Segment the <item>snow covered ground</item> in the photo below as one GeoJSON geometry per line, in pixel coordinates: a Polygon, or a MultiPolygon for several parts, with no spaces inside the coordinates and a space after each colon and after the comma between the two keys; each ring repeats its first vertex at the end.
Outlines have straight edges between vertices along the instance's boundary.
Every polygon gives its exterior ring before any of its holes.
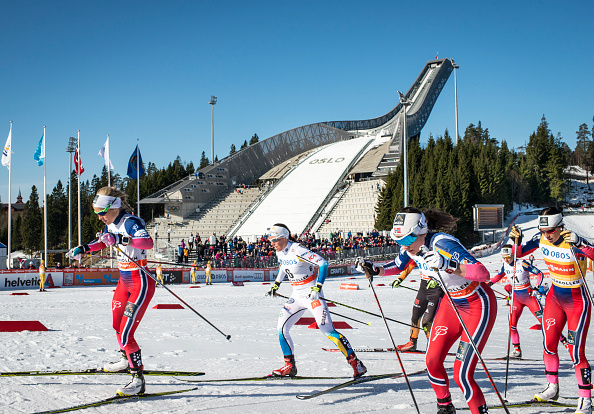
{"type": "MultiPolygon", "coordinates": [[[[276,331],[276,321],[283,299],[265,297],[268,286],[257,283],[247,283],[242,287],[219,284],[190,289],[188,285],[170,286],[174,291],[231,338],[230,342],[189,310],[152,309],[153,305],[178,303],[165,289],[159,288],[136,334],[142,349],[146,369],[193,370],[207,372],[201,379],[216,379],[266,375],[283,364],[276,331]]],[[[1,320],[39,320],[51,330],[47,332],[0,333],[0,371],[79,369],[97,367],[117,357],[115,335],[111,327],[111,305],[112,287],[71,287],[52,290],[46,293],[28,290],[29,296],[11,296],[9,291],[0,292],[1,320]]],[[[318,380],[245,382],[185,383],[176,378],[147,376],[147,393],[199,386],[197,390],[182,394],[87,409],[85,413],[198,413],[272,413],[309,412],[355,413],[414,412],[414,406],[404,379],[389,379],[353,386],[322,397],[304,401],[296,399],[295,395],[314,392],[336,384],[344,380],[318,380]]],[[[129,382],[125,375],[96,376],[1,377],[0,413],[30,413],[90,402],[111,396],[119,386],[129,382]]],[[[541,332],[529,329],[537,320],[526,310],[518,325],[524,356],[532,361],[511,361],[507,396],[510,401],[528,400],[545,385],[541,332]]],[[[292,329],[299,375],[349,377],[353,372],[340,353],[322,351],[322,347],[335,347],[319,331],[299,325],[292,329]]],[[[392,347],[391,342],[381,319],[342,307],[333,307],[329,310],[372,324],[368,326],[334,316],[333,321],[347,321],[354,329],[341,329],[354,347],[392,347]]],[[[415,292],[404,288],[390,289],[391,278],[379,278],[374,281],[375,289],[386,316],[409,323],[415,292]]],[[[359,291],[340,290],[338,285],[346,279],[328,279],[324,287],[326,297],[379,314],[371,289],[363,277],[358,277],[359,291]]],[[[483,355],[486,359],[504,356],[507,350],[508,308],[501,299],[495,327],[483,355]]],[[[401,372],[395,353],[358,353],[371,374],[401,372]]],[[[415,375],[410,380],[422,413],[435,413],[436,399],[426,375],[415,375]]],[[[561,362],[560,373],[561,395],[577,396],[577,387],[569,353],[560,349],[561,362]]],[[[566,218],[567,226],[594,240],[594,215],[576,215],[566,218]]],[[[487,365],[499,389],[503,393],[505,378],[505,361],[488,360],[487,365]]],[[[479,364],[476,375],[490,405],[499,401],[479,364]]],[[[423,355],[401,354],[405,369],[410,373],[424,368],[423,355]]],[[[406,343],[410,334],[407,327],[390,322],[390,328],[396,344],[406,343]]],[[[528,238],[536,231],[536,216],[521,216],[519,220],[528,238]]],[[[481,258],[492,273],[501,267],[499,254],[481,258]]],[[[455,406],[466,406],[460,390],[452,380],[450,385],[455,406]]],[[[404,284],[409,287],[418,287],[418,278],[414,272],[404,284]]],[[[594,343],[590,341],[587,356],[594,361],[594,343]]],[[[547,408],[545,412],[574,412],[570,409],[547,408]]],[[[278,290],[286,296],[291,292],[287,283],[278,290]]],[[[535,265],[544,270],[544,264],[537,253],[535,265]]],[[[453,366],[454,357],[446,357],[446,367],[453,366]]],[[[420,347],[425,347],[425,338],[419,338],[420,347]]],[[[528,408],[519,412],[537,412],[528,408]]]]}

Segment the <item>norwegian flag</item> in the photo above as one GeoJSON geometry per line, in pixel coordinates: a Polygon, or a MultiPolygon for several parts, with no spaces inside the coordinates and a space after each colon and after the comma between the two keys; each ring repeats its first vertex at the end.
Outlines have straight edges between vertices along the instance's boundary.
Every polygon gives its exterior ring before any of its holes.
{"type": "Polygon", "coordinates": [[[80,159],[80,138],[77,142],[77,144],[74,158],[74,162],[77,175],[81,175],[84,171],[81,160],[80,159]]]}

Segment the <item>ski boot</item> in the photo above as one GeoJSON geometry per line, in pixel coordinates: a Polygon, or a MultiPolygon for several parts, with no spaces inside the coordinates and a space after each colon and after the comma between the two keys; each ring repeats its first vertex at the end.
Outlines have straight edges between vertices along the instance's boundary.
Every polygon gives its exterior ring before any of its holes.
{"type": "Polygon", "coordinates": [[[453,404],[450,402],[449,404],[445,405],[443,405],[437,404],[438,409],[437,414],[455,414],[456,412],[456,410],[453,404]]]}
{"type": "Polygon", "coordinates": [[[353,353],[347,357],[347,362],[352,366],[354,373],[352,377],[356,379],[364,375],[367,371],[367,369],[361,361],[356,357],[355,353],[353,353]]]}
{"type": "Polygon", "coordinates": [[[591,397],[580,397],[578,400],[577,408],[575,412],[575,414],[592,414],[592,404],[591,397]]]}
{"type": "Polygon", "coordinates": [[[534,399],[542,402],[551,400],[556,401],[559,397],[559,383],[548,383],[547,387],[541,393],[535,394],[534,399]]]}
{"type": "Polygon", "coordinates": [[[126,385],[118,389],[116,393],[120,396],[129,396],[133,395],[144,394],[145,390],[145,381],[142,369],[132,369],[131,372],[132,376],[132,380],[126,385]]]}
{"type": "Polygon", "coordinates": [[[284,357],[285,365],[279,369],[273,371],[271,375],[277,377],[287,376],[292,377],[296,376],[297,372],[296,366],[294,358],[294,355],[285,355],[284,357]]]}
{"type": "Polygon", "coordinates": [[[121,358],[117,361],[116,362],[108,363],[103,366],[103,371],[110,372],[117,372],[126,370],[129,368],[129,364],[126,353],[124,350],[120,350],[121,354],[121,358]]]}
{"type": "Polygon", "coordinates": [[[514,346],[514,350],[511,352],[510,357],[512,358],[516,358],[518,359],[522,357],[522,353],[521,348],[519,344],[513,344],[514,346]]]}
{"type": "Polygon", "coordinates": [[[401,352],[410,351],[416,351],[417,347],[417,338],[410,338],[409,342],[405,343],[407,344],[399,345],[397,346],[398,350],[403,351],[401,352]]]}

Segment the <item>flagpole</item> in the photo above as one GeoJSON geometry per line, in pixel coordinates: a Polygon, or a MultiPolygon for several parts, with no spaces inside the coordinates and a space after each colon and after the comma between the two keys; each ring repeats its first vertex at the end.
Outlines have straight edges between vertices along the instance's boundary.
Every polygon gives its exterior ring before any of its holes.
{"type": "Polygon", "coordinates": [[[48,266],[47,257],[47,202],[46,179],[46,167],[47,163],[46,148],[46,126],[44,126],[43,155],[44,153],[44,179],[43,184],[44,198],[43,196],[44,204],[44,264],[46,268],[48,266]]]}
{"type": "MultiPolygon", "coordinates": [[[[11,212],[12,208],[11,197],[11,178],[12,164],[11,160],[12,148],[12,144],[10,141],[10,148],[8,149],[9,171],[8,196],[8,235],[7,258],[7,269],[12,269],[11,256],[11,229],[12,225],[11,212]]],[[[13,121],[10,121],[10,130],[9,135],[12,141],[12,125],[13,121]]]]}
{"type": "Polygon", "coordinates": [[[139,189],[140,169],[139,158],[140,160],[139,144],[139,140],[137,137],[137,151],[136,155],[137,155],[136,159],[137,163],[137,170],[136,168],[137,176],[137,215],[140,219],[140,202],[139,204],[140,199],[139,194],[140,190],[139,189]]]}
{"type": "Polygon", "coordinates": [[[109,134],[107,134],[107,143],[106,150],[107,160],[109,160],[109,163],[105,166],[107,166],[108,174],[108,186],[111,186],[110,177],[110,165],[108,165],[112,162],[110,160],[109,147],[109,134]]]}
{"type": "Polygon", "coordinates": [[[78,150],[76,154],[78,158],[78,167],[76,168],[78,185],[78,243],[79,247],[82,243],[81,238],[81,206],[80,183],[80,175],[79,173],[81,164],[80,145],[80,130],[78,130],[78,140],[77,142],[78,150]]]}
{"type": "MultiPolygon", "coordinates": [[[[106,164],[108,172],[108,186],[111,186],[110,177],[110,169],[111,163],[109,151],[109,134],[107,134],[107,139],[106,152],[107,160],[110,162],[106,163],[106,164]]],[[[110,259],[110,268],[113,268],[113,246],[110,246],[110,257],[112,257],[112,259],[110,259]]]]}

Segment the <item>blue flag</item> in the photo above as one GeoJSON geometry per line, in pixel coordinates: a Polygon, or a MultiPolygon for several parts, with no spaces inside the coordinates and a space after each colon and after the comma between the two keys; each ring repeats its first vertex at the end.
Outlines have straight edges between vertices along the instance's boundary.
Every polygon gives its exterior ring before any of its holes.
{"type": "Polygon", "coordinates": [[[142,177],[144,173],[144,169],[141,155],[139,151],[138,145],[130,158],[127,171],[127,176],[133,179],[138,179],[138,177],[142,177]],[[137,158],[138,156],[139,174],[137,174],[137,158]]]}
{"type": "Polygon", "coordinates": [[[34,159],[37,161],[39,166],[41,166],[44,164],[45,154],[45,147],[44,142],[45,134],[43,134],[38,144],[36,151],[34,155],[34,159]]]}

